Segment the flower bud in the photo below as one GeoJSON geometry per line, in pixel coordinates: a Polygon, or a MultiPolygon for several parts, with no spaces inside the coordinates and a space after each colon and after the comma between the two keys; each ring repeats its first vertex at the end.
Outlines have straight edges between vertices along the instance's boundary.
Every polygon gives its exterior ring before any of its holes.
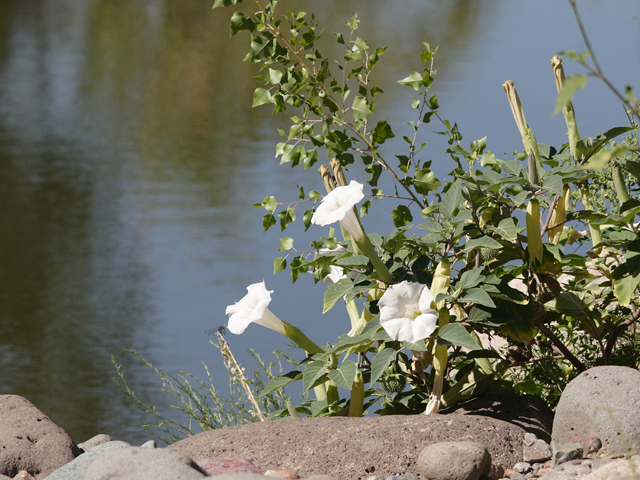
{"type": "Polygon", "coordinates": [[[333,172],[334,178],[338,186],[346,186],[347,182],[342,169],[340,161],[334,157],[330,162],[330,167],[333,172]]]}
{"type": "Polygon", "coordinates": [[[530,265],[534,261],[539,263],[542,262],[543,256],[543,246],[541,237],[540,222],[540,207],[537,198],[532,198],[527,206],[526,213],[527,241],[527,250],[529,254],[529,261],[530,265]]]}

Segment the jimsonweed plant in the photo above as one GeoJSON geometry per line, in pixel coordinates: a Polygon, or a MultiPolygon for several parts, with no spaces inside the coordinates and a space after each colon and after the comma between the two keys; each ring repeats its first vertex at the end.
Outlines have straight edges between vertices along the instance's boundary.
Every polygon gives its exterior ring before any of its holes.
{"type": "MultiPolygon", "coordinates": [[[[300,190],[299,200],[286,203],[269,196],[255,206],[265,209],[263,232],[279,223],[282,232],[297,219],[296,206],[309,202],[302,216],[304,227],[326,235],[312,242],[310,252],[297,252],[290,237],[281,239],[282,256],[274,260],[274,274],[289,268],[293,281],[310,271],[316,281],[326,284],[322,314],[344,302],[345,332],[328,345],[317,345],[298,328],[278,318],[267,309],[271,293],[262,282],[249,286],[249,294],[227,310],[230,331],[240,334],[253,321],[283,334],[307,353],[301,369],[271,379],[262,395],[277,391],[294,382],[301,382],[301,392],[314,391],[314,398],[299,405],[293,415],[362,415],[368,411],[384,414],[433,413],[476,395],[505,392],[534,394],[553,406],[567,381],[593,365],[617,363],[637,367],[635,327],[640,316],[638,291],[640,256],[637,186],[640,175],[637,141],[637,102],[630,89],[622,99],[631,123],[591,137],[580,136],[571,96],[586,85],[587,75],[565,76],[561,58],[553,56],[549,76],[559,90],[556,109],[566,120],[568,142],[556,147],[539,143],[525,117],[524,106],[512,81],[503,85],[524,150],[502,159],[487,148],[486,137],[464,145],[457,124],[443,118],[437,97],[431,94],[436,50],[425,43],[420,58],[422,68],[397,81],[415,91],[410,104],[414,117],[404,151],[397,152],[385,142],[395,136],[392,124],[376,115],[376,98],[384,93],[372,74],[388,47],[372,47],[357,35],[359,19],[354,15],[334,40],[345,50],[342,58],[330,60],[315,46],[320,36],[314,14],[278,10],[277,0],[256,0],[252,15],[237,11],[231,16],[230,35],[248,32],[251,48],[244,60],[262,66],[252,106],[272,105],[274,114],[295,111],[289,131],[279,131],[284,140],[275,147],[280,163],[320,172],[326,192],[300,190]],[[442,124],[449,146],[445,152],[451,173],[437,179],[430,162],[421,159],[426,143],[418,143],[418,129],[434,120],[442,124]],[[364,216],[387,196],[377,185],[382,174],[395,181],[394,200],[403,202],[392,211],[388,232],[369,232],[364,216]],[[594,197],[594,186],[611,193],[604,204],[594,197]],[[611,183],[600,173],[605,167],[611,169],[611,183]]],[[[593,55],[566,52],[562,55],[587,67],[590,74],[608,82],[593,55]]],[[[237,5],[242,0],[216,0],[214,7],[237,5]]],[[[515,147],[498,145],[499,152],[515,147]]]]}

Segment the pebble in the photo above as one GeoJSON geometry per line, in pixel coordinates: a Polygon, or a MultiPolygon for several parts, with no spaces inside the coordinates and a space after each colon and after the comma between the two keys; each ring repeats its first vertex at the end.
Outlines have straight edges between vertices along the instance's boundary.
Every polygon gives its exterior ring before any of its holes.
{"type": "Polygon", "coordinates": [[[528,444],[525,435],[525,445],[523,451],[523,461],[530,463],[541,463],[552,458],[552,450],[549,444],[543,440],[537,438],[532,434],[526,434],[530,435],[529,442],[533,436],[534,440],[528,444]]]}
{"type": "Polygon", "coordinates": [[[78,447],[85,451],[85,452],[96,446],[109,442],[113,441],[113,438],[108,435],[104,434],[99,434],[82,443],[78,444],[78,447]]]}
{"type": "Polygon", "coordinates": [[[29,472],[22,470],[24,471],[21,471],[15,476],[13,480],[35,480],[35,479],[29,472]]]}
{"type": "Polygon", "coordinates": [[[593,435],[575,435],[570,437],[567,441],[568,443],[573,442],[578,442],[582,444],[583,448],[583,456],[587,456],[591,454],[599,451],[602,447],[602,442],[597,436],[593,435]]]}
{"type": "Polygon", "coordinates": [[[526,462],[518,462],[513,466],[513,470],[521,474],[525,474],[529,473],[532,469],[532,465],[526,462]]]}
{"type": "Polygon", "coordinates": [[[491,457],[486,447],[481,444],[473,442],[442,442],[427,446],[420,452],[417,462],[417,468],[423,477],[433,480],[477,480],[482,476],[490,473],[491,457]]]}
{"type": "Polygon", "coordinates": [[[555,445],[553,449],[553,453],[552,457],[553,467],[572,460],[581,459],[583,456],[583,448],[581,442],[573,442],[569,443],[565,443],[560,445],[555,445]]]}
{"type": "Polygon", "coordinates": [[[156,444],[155,440],[150,440],[141,445],[141,448],[157,448],[157,444],[156,444]]]}

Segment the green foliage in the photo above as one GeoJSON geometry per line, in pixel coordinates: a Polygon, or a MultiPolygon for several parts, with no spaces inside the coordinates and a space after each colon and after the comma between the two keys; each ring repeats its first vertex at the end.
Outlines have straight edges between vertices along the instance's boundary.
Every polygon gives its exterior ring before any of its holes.
{"type": "MultiPolygon", "coordinates": [[[[161,390],[171,396],[174,403],[169,408],[181,413],[185,420],[181,423],[170,418],[157,410],[155,406],[140,399],[130,387],[125,378],[121,367],[112,355],[112,362],[117,371],[118,379],[114,378],[114,382],[132,402],[135,407],[155,418],[158,424],[145,424],[146,432],[169,444],[191,435],[212,429],[243,424],[258,421],[258,416],[245,391],[241,386],[240,377],[244,377],[244,372],[238,372],[236,367],[229,362],[225,362],[229,377],[229,398],[220,397],[214,385],[207,365],[202,363],[207,376],[204,380],[184,371],[174,375],[160,371],[140,355],[130,350],[125,350],[137,357],[155,373],[162,382],[161,390]]],[[[255,351],[249,350],[250,354],[258,364],[260,370],[251,372],[247,382],[258,396],[258,402],[261,412],[269,418],[274,418],[284,414],[289,415],[287,405],[290,401],[281,388],[267,390],[264,384],[264,376],[269,381],[276,378],[273,371],[275,363],[266,364],[255,351]]],[[[279,373],[282,374],[282,358],[294,365],[298,365],[292,358],[280,352],[276,352],[279,373]]],[[[211,342],[217,349],[221,346],[211,342]]]]}
{"type": "MultiPolygon", "coordinates": [[[[616,127],[594,137],[576,138],[571,145],[536,145],[540,159],[526,151],[504,159],[488,149],[486,137],[465,145],[457,124],[441,117],[439,101],[429,92],[436,76],[434,61],[437,50],[425,43],[420,57],[421,67],[397,82],[411,88],[409,134],[401,136],[405,144],[389,142],[400,130],[377,115],[375,98],[384,92],[373,80],[376,67],[388,48],[371,46],[356,34],[359,21],[355,14],[334,40],[345,50],[340,59],[329,59],[316,47],[321,33],[313,14],[277,11],[276,0],[257,2],[259,9],[250,15],[235,12],[231,19],[231,35],[247,31],[251,39],[245,60],[261,66],[252,106],[273,105],[273,114],[294,110],[289,131],[279,131],[284,140],[275,147],[281,163],[308,168],[319,163],[327,192],[348,183],[341,168],[349,166],[351,175],[361,167],[371,193],[359,210],[362,217],[380,200],[392,197],[399,203],[391,212],[393,229],[385,235],[354,232],[343,225],[342,240],[330,234],[311,243],[312,252],[301,252],[288,262],[293,281],[309,270],[317,283],[336,271],[341,275],[324,292],[323,313],[345,301],[351,331],[306,357],[302,369],[271,378],[262,395],[273,395],[289,383],[301,381],[302,392],[314,390],[316,397],[296,407],[296,415],[339,415],[375,408],[379,414],[422,413],[435,400],[449,406],[473,396],[503,392],[537,395],[553,407],[568,380],[585,369],[598,364],[638,365],[636,328],[640,313],[640,255],[638,186],[640,177],[637,135],[638,104],[630,89],[621,97],[629,113],[630,126],[616,127]],[[379,298],[392,287],[405,281],[433,288],[438,325],[433,334],[414,343],[392,339],[381,323],[379,298]],[[449,175],[439,178],[420,154],[427,144],[418,142],[420,126],[437,120],[448,143],[449,175]],[[574,193],[559,226],[551,223],[552,215],[566,187],[574,193]],[[356,379],[365,381],[364,404],[350,409],[350,402],[362,402],[361,391],[352,399],[348,395],[356,379]],[[395,195],[385,195],[377,186],[382,174],[395,181],[395,195]],[[437,265],[451,265],[452,278],[433,280],[437,265]],[[547,233],[552,226],[564,229],[558,240],[550,241],[547,233]]],[[[320,194],[299,188],[299,201],[280,204],[271,196],[254,206],[265,209],[263,231],[280,222],[281,232],[296,220],[295,208],[299,203],[314,202],[302,215],[305,229],[310,229],[320,194]]],[[[586,87],[586,75],[570,76],[557,99],[556,110],[569,115],[567,106],[576,91],[586,87]]],[[[592,65],[586,63],[590,55],[566,54],[598,78],[605,78],[591,52],[592,65]]],[[[293,252],[293,237],[282,238],[280,252],[293,252]]],[[[274,274],[286,269],[287,256],[274,261],[274,274]]],[[[522,127],[527,142],[536,142],[529,125],[522,127]]],[[[233,5],[236,1],[216,0],[215,7],[233,5]]],[[[522,106],[511,103],[515,115],[522,106]]],[[[511,149],[498,144],[496,151],[511,149]]]]}

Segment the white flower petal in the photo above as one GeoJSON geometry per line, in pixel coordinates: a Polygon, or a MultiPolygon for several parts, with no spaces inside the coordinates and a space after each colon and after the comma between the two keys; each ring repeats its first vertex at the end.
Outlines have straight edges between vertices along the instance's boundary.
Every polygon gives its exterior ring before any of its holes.
{"type": "Polygon", "coordinates": [[[353,236],[356,241],[360,241],[365,236],[352,208],[364,198],[363,185],[358,182],[352,180],[348,186],[337,187],[324,197],[320,205],[314,213],[311,220],[312,223],[321,226],[329,225],[338,222],[353,236]]]}
{"type": "Polygon", "coordinates": [[[438,320],[438,316],[433,310],[431,311],[435,313],[429,313],[423,314],[417,317],[413,322],[413,333],[415,338],[417,339],[412,342],[427,338],[436,330],[438,320]]]}
{"type": "Polygon", "coordinates": [[[395,340],[405,341],[413,343],[428,337],[435,331],[438,319],[438,313],[431,308],[432,296],[426,285],[404,281],[399,284],[391,285],[382,296],[378,303],[380,310],[380,323],[388,334],[395,340]]]}
{"type": "Polygon", "coordinates": [[[253,284],[247,287],[248,294],[239,301],[232,305],[227,306],[225,313],[230,316],[227,328],[234,334],[242,334],[251,322],[259,323],[280,333],[284,332],[284,327],[281,321],[272,313],[267,308],[271,300],[271,295],[272,291],[267,290],[263,280],[263,282],[253,284]]]}

